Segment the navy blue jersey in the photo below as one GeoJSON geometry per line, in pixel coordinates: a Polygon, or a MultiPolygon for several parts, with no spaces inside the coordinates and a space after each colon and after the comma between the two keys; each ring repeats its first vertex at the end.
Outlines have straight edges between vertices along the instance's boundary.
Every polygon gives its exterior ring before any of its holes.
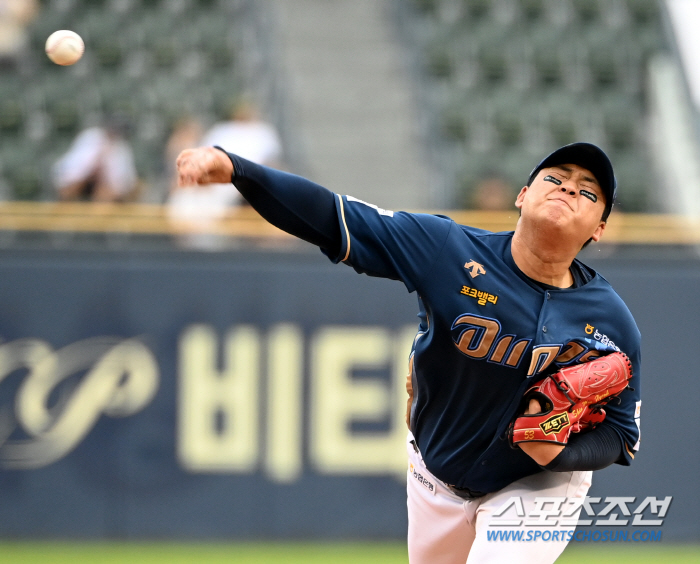
{"type": "Polygon", "coordinates": [[[414,398],[411,410],[411,428],[428,469],[445,483],[486,493],[499,490],[511,482],[542,470],[523,450],[510,448],[505,431],[516,413],[525,390],[536,381],[563,366],[584,362],[619,349],[632,360],[634,375],[629,388],[606,407],[606,424],[613,426],[625,446],[622,464],[629,464],[638,448],[640,392],[640,333],[628,308],[604,278],[578,261],[576,265],[589,281],[572,289],[545,289],[524,275],[514,263],[510,249],[513,232],[495,233],[459,225],[444,216],[387,211],[348,196],[338,196],[336,206],[342,233],[342,248],[334,261],[347,263],[360,273],[402,281],[409,292],[418,292],[420,324],[411,355],[414,398]]]}

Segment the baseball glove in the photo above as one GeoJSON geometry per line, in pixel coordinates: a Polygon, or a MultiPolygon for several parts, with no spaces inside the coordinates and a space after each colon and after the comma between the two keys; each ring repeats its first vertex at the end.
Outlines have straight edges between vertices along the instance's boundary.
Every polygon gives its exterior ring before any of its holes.
{"type": "Polygon", "coordinates": [[[585,363],[564,368],[528,389],[522,400],[520,414],[526,409],[531,399],[539,400],[542,411],[536,414],[524,414],[517,417],[511,424],[508,435],[512,445],[524,442],[546,442],[558,444],[566,444],[571,433],[575,433],[584,429],[593,428],[605,419],[604,405],[628,387],[628,383],[632,376],[632,367],[629,359],[623,352],[616,352],[585,363]]]}

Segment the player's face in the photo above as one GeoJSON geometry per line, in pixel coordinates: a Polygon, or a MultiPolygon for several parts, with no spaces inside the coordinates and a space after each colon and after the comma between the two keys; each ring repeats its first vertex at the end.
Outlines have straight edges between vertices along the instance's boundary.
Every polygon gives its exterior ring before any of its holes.
{"type": "Polygon", "coordinates": [[[516,207],[520,208],[522,218],[527,219],[538,219],[538,225],[549,224],[556,227],[557,231],[575,239],[581,239],[582,245],[590,238],[598,242],[606,224],[600,219],[605,209],[605,196],[593,174],[588,170],[576,164],[565,164],[542,169],[529,187],[524,187],[516,199],[516,207]]]}

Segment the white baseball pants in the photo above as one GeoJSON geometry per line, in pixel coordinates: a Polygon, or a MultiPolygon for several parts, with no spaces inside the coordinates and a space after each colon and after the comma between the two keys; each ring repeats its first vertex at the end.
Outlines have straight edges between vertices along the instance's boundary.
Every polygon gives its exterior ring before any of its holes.
{"type": "MultiPolygon", "coordinates": [[[[409,467],[407,479],[408,533],[409,564],[551,564],[561,555],[576,526],[532,526],[533,515],[537,515],[544,497],[575,499],[585,498],[591,483],[592,471],[583,471],[558,473],[545,471],[514,482],[501,490],[474,500],[466,500],[456,495],[427,470],[420,455],[411,443],[413,436],[409,433],[407,444],[409,467]],[[522,501],[521,516],[524,510],[525,518],[519,526],[496,526],[506,518],[517,517],[518,508],[512,504],[514,496],[522,501]],[[499,538],[497,531],[521,531],[521,540],[499,538]],[[505,514],[494,516],[502,510],[505,503],[511,505],[505,514]],[[540,505],[535,504],[538,497],[540,505]]],[[[577,521],[580,508],[567,517],[569,523],[577,521]]],[[[550,523],[555,519],[544,517],[550,523]]]]}

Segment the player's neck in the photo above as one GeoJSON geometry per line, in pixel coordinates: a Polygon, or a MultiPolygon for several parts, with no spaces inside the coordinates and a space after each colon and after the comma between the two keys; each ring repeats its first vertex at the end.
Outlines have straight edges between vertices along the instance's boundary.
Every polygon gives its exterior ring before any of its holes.
{"type": "Polygon", "coordinates": [[[567,288],[573,285],[573,277],[570,271],[570,267],[576,255],[551,245],[551,241],[536,241],[525,236],[520,231],[516,230],[511,243],[511,251],[513,259],[518,268],[528,277],[539,282],[561,288],[567,288]]]}

